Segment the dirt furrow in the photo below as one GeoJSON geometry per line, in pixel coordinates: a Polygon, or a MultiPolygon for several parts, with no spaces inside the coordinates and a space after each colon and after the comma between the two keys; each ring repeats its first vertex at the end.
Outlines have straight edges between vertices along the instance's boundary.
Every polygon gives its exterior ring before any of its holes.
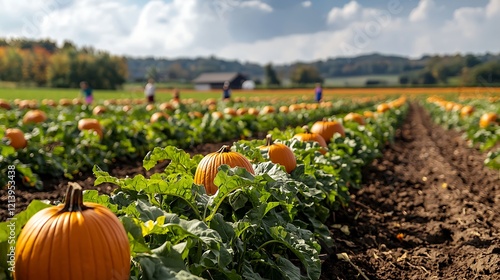
{"type": "MultiPolygon", "coordinates": [[[[458,132],[445,130],[433,124],[426,112],[418,105],[412,104],[408,118],[398,133],[395,144],[384,152],[383,158],[374,162],[364,173],[365,186],[353,196],[353,206],[338,215],[335,224],[347,224],[351,228],[349,237],[337,230],[332,230],[337,243],[336,253],[346,252],[358,268],[370,279],[500,279],[500,217],[499,210],[500,194],[498,189],[500,185],[499,173],[484,167],[484,155],[470,148],[458,132]]],[[[335,275],[336,279],[364,279],[353,265],[333,259],[324,264],[325,275],[335,275]]]]}

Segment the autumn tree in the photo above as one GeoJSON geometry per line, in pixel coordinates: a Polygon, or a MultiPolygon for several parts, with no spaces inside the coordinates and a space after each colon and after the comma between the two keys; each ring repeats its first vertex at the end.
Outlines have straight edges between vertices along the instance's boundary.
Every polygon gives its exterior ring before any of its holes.
{"type": "Polygon", "coordinates": [[[311,65],[302,64],[298,64],[292,71],[291,75],[291,79],[292,83],[299,85],[303,85],[315,83],[322,83],[323,79],[320,74],[317,68],[311,65]]]}

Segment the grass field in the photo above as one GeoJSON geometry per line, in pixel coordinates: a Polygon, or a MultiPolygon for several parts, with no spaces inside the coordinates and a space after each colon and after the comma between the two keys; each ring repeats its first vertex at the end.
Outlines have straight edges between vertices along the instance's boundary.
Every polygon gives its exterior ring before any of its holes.
{"type": "MultiPolygon", "coordinates": [[[[500,95],[500,88],[475,88],[477,87],[465,88],[451,87],[449,88],[324,88],[324,94],[326,99],[330,99],[336,97],[357,96],[386,95],[413,95],[432,94],[455,95],[459,94],[475,96],[488,96],[492,95],[496,96],[500,95]]],[[[0,88],[0,99],[12,100],[17,99],[37,99],[35,100],[49,99],[58,100],[62,98],[76,98],[81,96],[78,89],[31,88],[0,88]]],[[[271,96],[282,97],[294,96],[293,97],[313,98],[313,89],[277,89],[273,90],[233,90],[233,97],[267,97],[271,96]]],[[[144,98],[141,87],[133,88],[128,87],[128,90],[95,90],[94,95],[97,102],[108,99],[140,98],[144,98]]],[[[210,91],[181,90],[181,98],[193,98],[199,100],[210,98],[220,98],[222,93],[218,90],[210,91]]],[[[168,89],[158,89],[156,97],[158,101],[166,101],[171,99],[172,90],[168,89]]]]}

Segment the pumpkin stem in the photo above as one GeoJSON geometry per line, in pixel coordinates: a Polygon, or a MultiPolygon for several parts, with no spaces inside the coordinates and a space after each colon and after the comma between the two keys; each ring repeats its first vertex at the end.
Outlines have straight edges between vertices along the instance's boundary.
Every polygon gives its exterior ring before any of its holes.
{"type": "Polygon", "coordinates": [[[266,146],[271,146],[273,143],[272,135],[271,134],[267,134],[266,137],[266,146]]]}
{"type": "Polygon", "coordinates": [[[230,146],[226,145],[224,145],[216,152],[221,153],[230,152],[230,146]]]}
{"type": "Polygon", "coordinates": [[[68,184],[68,188],[66,192],[64,207],[62,208],[60,212],[80,212],[88,208],[83,203],[83,192],[82,188],[78,183],[70,182],[68,184]]]}
{"type": "Polygon", "coordinates": [[[305,130],[305,133],[309,133],[310,131],[308,126],[306,125],[305,125],[301,128],[305,130]]]}

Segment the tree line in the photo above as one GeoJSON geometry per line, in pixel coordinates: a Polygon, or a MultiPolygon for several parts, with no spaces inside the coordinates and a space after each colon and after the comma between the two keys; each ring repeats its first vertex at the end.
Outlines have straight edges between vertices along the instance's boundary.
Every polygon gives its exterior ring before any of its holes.
{"type": "Polygon", "coordinates": [[[464,55],[459,54],[451,56],[436,56],[428,57],[424,68],[417,71],[409,72],[402,74],[399,79],[400,84],[407,85],[411,84],[415,85],[422,84],[449,84],[451,79],[457,79],[460,85],[467,86],[479,86],[483,85],[496,84],[500,83],[500,56],[488,54],[481,56],[477,56],[470,54],[464,55]]]}
{"type": "Polygon", "coordinates": [[[96,50],[91,47],[77,47],[71,42],[65,41],[61,47],[57,46],[56,42],[50,40],[8,39],[0,39],[0,80],[30,84],[38,86],[43,86],[65,88],[77,88],[82,80],[87,81],[93,88],[102,89],[116,89],[120,87],[126,82],[128,74],[126,58],[112,55],[104,51],[96,50]]]}

